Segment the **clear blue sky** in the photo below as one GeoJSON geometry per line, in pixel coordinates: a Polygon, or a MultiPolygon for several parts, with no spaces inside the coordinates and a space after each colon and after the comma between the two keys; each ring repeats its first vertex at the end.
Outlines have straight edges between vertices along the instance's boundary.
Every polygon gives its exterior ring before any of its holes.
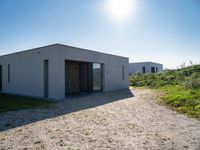
{"type": "Polygon", "coordinates": [[[130,58],[130,62],[147,61],[153,61],[163,63],[165,67],[175,67],[186,61],[192,60],[194,62],[199,63],[200,59],[200,0],[133,0],[135,4],[128,21],[122,24],[124,25],[119,25],[110,18],[104,7],[107,0],[0,0],[0,55],[55,43],[60,43],[99,51],[109,53],[125,56],[130,58]]]}

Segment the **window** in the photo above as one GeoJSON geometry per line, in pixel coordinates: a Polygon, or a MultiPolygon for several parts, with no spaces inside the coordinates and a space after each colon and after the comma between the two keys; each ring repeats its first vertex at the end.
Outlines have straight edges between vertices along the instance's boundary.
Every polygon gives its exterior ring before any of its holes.
{"type": "Polygon", "coordinates": [[[97,63],[93,63],[92,66],[92,74],[93,78],[92,76],[93,84],[93,91],[102,91],[102,73],[103,71],[102,64],[97,63]]]}
{"type": "Polygon", "coordinates": [[[8,64],[8,82],[10,82],[10,64],[8,64]]]}
{"type": "Polygon", "coordinates": [[[156,71],[155,67],[151,67],[151,73],[155,73],[156,71]]]}
{"type": "Polygon", "coordinates": [[[122,80],[124,80],[124,65],[122,65],[122,80]]]}
{"type": "Polygon", "coordinates": [[[158,67],[156,67],[156,72],[158,72],[158,67]]]}
{"type": "Polygon", "coordinates": [[[2,90],[2,65],[0,65],[0,93],[2,90]]]}
{"type": "Polygon", "coordinates": [[[44,60],[44,97],[46,97],[47,99],[49,92],[49,90],[48,85],[49,87],[48,83],[49,85],[48,81],[49,83],[48,71],[49,73],[48,68],[48,60],[44,60]]]}
{"type": "Polygon", "coordinates": [[[145,74],[146,72],[146,70],[144,66],[142,69],[142,73],[145,74]]]}

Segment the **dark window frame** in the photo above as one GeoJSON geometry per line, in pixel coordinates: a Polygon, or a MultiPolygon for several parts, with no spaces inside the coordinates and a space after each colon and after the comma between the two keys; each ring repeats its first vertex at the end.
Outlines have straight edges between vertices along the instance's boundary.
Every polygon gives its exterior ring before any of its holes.
{"type": "Polygon", "coordinates": [[[144,65],[142,68],[142,73],[145,74],[146,72],[146,67],[144,65]]]}
{"type": "Polygon", "coordinates": [[[8,64],[8,82],[10,82],[10,64],[8,64]]]}
{"type": "Polygon", "coordinates": [[[157,74],[158,71],[158,67],[155,68],[157,74]]]}
{"type": "Polygon", "coordinates": [[[156,73],[156,71],[155,67],[151,67],[151,73],[156,73]]]}
{"type": "Polygon", "coordinates": [[[125,78],[125,68],[123,64],[122,66],[122,78],[123,82],[125,78]]]}
{"type": "Polygon", "coordinates": [[[2,92],[2,73],[3,73],[2,69],[2,67],[3,69],[2,64],[0,64],[0,92],[2,92]]]}
{"type": "Polygon", "coordinates": [[[44,88],[43,86],[44,90],[43,88],[44,92],[44,97],[47,98],[49,97],[49,60],[47,59],[46,58],[43,62],[43,68],[44,66],[43,71],[43,80],[44,88]]]}

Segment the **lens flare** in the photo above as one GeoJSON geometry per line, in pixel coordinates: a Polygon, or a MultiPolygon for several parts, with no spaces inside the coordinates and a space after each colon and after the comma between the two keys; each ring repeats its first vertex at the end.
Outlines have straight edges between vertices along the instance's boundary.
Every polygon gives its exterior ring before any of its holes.
{"type": "Polygon", "coordinates": [[[111,19],[120,24],[124,23],[125,22],[130,18],[132,14],[134,9],[135,9],[135,0],[106,0],[105,9],[106,7],[106,12],[107,12],[111,19]]]}

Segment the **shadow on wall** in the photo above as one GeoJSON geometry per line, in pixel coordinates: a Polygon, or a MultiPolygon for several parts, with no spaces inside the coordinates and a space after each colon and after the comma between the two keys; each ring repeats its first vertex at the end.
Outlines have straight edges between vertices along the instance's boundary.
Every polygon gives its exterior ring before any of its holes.
{"type": "Polygon", "coordinates": [[[82,110],[99,106],[116,101],[123,100],[123,99],[133,97],[133,96],[132,92],[128,89],[124,89],[126,90],[115,91],[117,92],[100,93],[96,93],[83,95],[75,96],[71,96],[66,100],[60,101],[56,103],[50,104],[46,106],[41,107],[34,109],[22,110],[9,112],[1,114],[0,115],[0,131],[4,131],[13,128],[25,125],[39,121],[56,117],[68,114],[69,113],[76,112],[82,110]]]}

